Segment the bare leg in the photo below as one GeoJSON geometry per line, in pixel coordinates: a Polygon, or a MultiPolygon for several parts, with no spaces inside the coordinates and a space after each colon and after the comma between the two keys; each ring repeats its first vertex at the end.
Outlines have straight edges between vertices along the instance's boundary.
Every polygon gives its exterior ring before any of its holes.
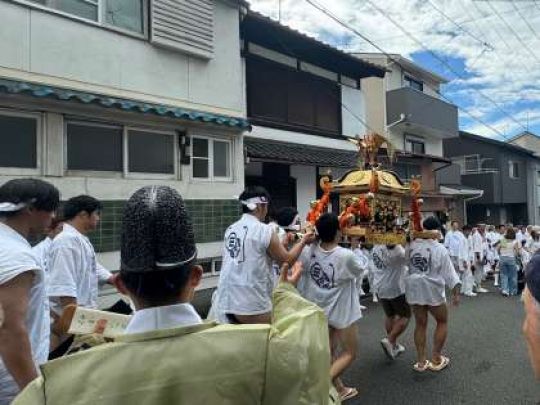
{"type": "Polygon", "coordinates": [[[408,325],[410,319],[405,317],[398,317],[394,319],[392,328],[388,335],[388,339],[390,343],[394,346],[396,346],[398,337],[405,331],[408,325]]]}
{"type": "Polygon", "coordinates": [[[412,307],[415,319],[415,326],[414,339],[417,352],[417,359],[419,364],[423,364],[427,361],[426,350],[426,339],[428,316],[428,310],[426,306],[413,305],[412,307]]]}
{"type": "Polygon", "coordinates": [[[346,328],[338,330],[334,329],[331,334],[332,338],[335,342],[340,344],[342,350],[340,354],[335,357],[330,370],[331,379],[334,380],[340,376],[351,364],[356,359],[358,342],[356,326],[354,324],[346,328]]]}
{"type": "Polygon", "coordinates": [[[429,311],[436,321],[436,327],[434,333],[433,353],[432,358],[432,362],[435,364],[440,364],[442,351],[447,337],[448,329],[448,312],[446,304],[435,307],[429,307],[429,311]]]}
{"type": "Polygon", "coordinates": [[[395,318],[386,317],[385,320],[385,329],[388,336],[391,332],[394,326],[395,318]]]}

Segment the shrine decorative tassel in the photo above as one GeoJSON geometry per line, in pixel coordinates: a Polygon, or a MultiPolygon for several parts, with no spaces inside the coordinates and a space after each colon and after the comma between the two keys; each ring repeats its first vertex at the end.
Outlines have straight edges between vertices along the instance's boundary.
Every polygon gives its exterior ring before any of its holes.
{"type": "Polygon", "coordinates": [[[323,195],[320,200],[313,201],[311,204],[311,208],[308,214],[306,219],[308,223],[314,225],[318,218],[325,212],[326,212],[330,201],[330,193],[332,189],[332,184],[329,177],[325,176],[320,179],[320,186],[323,191],[323,195]]]}

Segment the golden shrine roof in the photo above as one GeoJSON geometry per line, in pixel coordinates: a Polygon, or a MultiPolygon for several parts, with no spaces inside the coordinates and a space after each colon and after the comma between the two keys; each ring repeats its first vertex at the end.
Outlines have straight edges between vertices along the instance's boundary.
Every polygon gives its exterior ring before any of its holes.
{"type": "MultiPolygon", "coordinates": [[[[369,187],[373,174],[373,170],[351,170],[333,184],[333,189],[338,190],[370,188],[369,187]]],[[[391,192],[405,193],[409,191],[409,187],[404,184],[394,172],[383,170],[376,170],[378,177],[380,190],[391,192]]]]}

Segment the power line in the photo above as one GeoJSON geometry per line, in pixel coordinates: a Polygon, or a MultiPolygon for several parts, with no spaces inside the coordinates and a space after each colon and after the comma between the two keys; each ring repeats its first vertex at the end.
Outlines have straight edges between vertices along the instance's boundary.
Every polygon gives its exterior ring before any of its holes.
{"type": "MultiPolygon", "coordinates": [[[[327,9],[314,1],[315,0],[304,0],[309,4],[327,16],[346,29],[354,33],[374,47],[404,70],[406,70],[398,60],[356,29],[348,24],[344,22],[327,9]]],[[[502,137],[508,139],[504,134],[492,126],[488,124],[468,111],[464,108],[458,106],[459,109],[475,120],[502,137]]],[[[502,111],[519,125],[523,127],[523,125],[503,110],[502,111]]],[[[453,104],[452,100],[440,93],[439,94],[442,98],[453,104]]],[[[477,89],[472,89],[482,94],[477,89]]],[[[489,97],[485,96],[494,103],[489,97]]],[[[500,109],[496,103],[494,104],[500,109]]],[[[406,33],[408,37],[410,34],[406,33]]],[[[432,102],[438,99],[434,99],[432,102]]]]}
{"type": "MultiPolygon", "coordinates": [[[[359,116],[346,104],[339,98],[334,95],[331,91],[327,91],[329,92],[325,93],[335,100],[344,109],[350,113],[352,117],[362,124],[365,128],[372,132],[376,132],[364,119],[359,116]]],[[[281,46],[284,49],[291,55],[298,59],[300,59],[296,53],[283,41],[278,36],[273,34],[270,30],[266,32],[273,36],[273,37],[281,46]]]]}
{"type": "MultiPolygon", "coordinates": [[[[493,26],[492,27],[493,29],[503,44],[511,51],[513,51],[512,47],[510,46],[506,40],[503,35],[501,35],[499,31],[493,26]]],[[[474,7],[480,15],[484,15],[482,11],[478,5],[477,6],[476,1],[472,1],[471,3],[472,3],[474,7]]],[[[488,17],[491,17],[489,14],[488,17]]]]}
{"type": "Polygon", "coordinates": [[[523,47],[539,64],[540,62],[540,58],[538,58],[523,40],[517,33],[509,23],[502,17],[497,10],[491,3],[492,2],[487,2],[488,6],[492,9],[495,14],[506,26],[514,35],[516,37],[523,47]]]}
{"type": "MultiPolygon", "coordinates": [[[[462,21],[456,22],[463,26],[463,25],[475,23],[477,26],[479,31],[482,36],[487,38],[487,35],[480,29],[476,23],[486,19],[489,19],[493,17],[492,15],[483,15],[479,17],[474,17],[468,10],[466,6],[464,6],[464,9],[467,14],[468,18],[462,21]]],[[[381,37],[375,37],[371,39],[374,41],[384,41],[402,38],[406,36],[405,34],[396,34],[396,35],[381,37]]],[[[538,10],[537,6],[531,6],[527,7],[523,7],[519,10],[522,12],[527,12],[533,9],[538,10]]],[[[409,31],[413,34],[423,34],[429,32],[426,30],[417,30],[413,31],[409,31]]],[[[500,14],[511,14],[516,12],[513,10],[506,11],[501,11],[500,14]]],[[[456,20],[456,17],[452,17],[448,17],[456,20]]],[[[484,42],[480,37],[479,39],[484,42]]],[[[494,48],[496,46],[491,46],[494,48]]],[[[475,35],[478,37],[478,35],[474,34],[475,35]]],[[[470,31],[470,29],[467,30],[470,31]]]]}
{"type": "MultiPolygon", "coordinates": [[[[414,42],[422,48],[427,52],[433,57],[439,61],[447,67],[449,71],[459,78],[465,81],[466,79],[449,64],[445,60],[441,58],[434,52],[413,36],[409,34],[407,30],[393,18],[386,13],[386,12],[376,5],[370,0],[366,0],[370,5],[383,15],[399,29],[403,32],[414,42]]],[[[525,129],[525,127],[516,119],[506,111],[500,107],[498,103],[478,89],[470,88],[476,92],[491,103],[501,112],[508,117],[518,125],[525,129]]],[[[310,1],[312,0],[305,0],[310,1]]]]}
{"type": "Polygon", "coordinates": [[[540,39],[537,33],[533,28],[525,17],[521,12],[514,2],[511,2],[512,5],[514,9],[517,13],[522,19],[528,27],[533,34],[537,39],[540,39]]]}
{"type": "Polygon", "coordinates": [[[446,19],[456,26],[462,31],[480,43],[486,48],[490,50],[494,50],[494,47],[490,44],[484,40],[478,37],[469,31],[450,17],[442,10],[436,6],[435,5],[431,0],[427,0],[428,4],[438,12],[446,19]]]}

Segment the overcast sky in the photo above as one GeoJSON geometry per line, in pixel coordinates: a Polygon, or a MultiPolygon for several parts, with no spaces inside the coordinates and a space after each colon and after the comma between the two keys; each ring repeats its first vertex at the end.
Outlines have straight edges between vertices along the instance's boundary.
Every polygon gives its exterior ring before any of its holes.
{"type": "MultiPolygon", "coordinates": [[[[443,88],[443,94],[464,110],[460,111],[460,128],[482,135],[500,139],[504,135],[507,139],[527,129],[540,135],[540,1],[524,0],[315,0],[322,6],[370,39],[388,53],[398,53],[449,79],[450,83],[443,88]],[[467,113],[479,118],[497,131],[470,118],[467,113]],[[390,20],[397,23],[414,38],[408,36],[390,20]],[[434,52],[439,59],[430,54],[434,52]]],[[[350,31],[340,26],[304,0],[281,0],[281,21],[285,24],[344,50],[351,51],[378,52],[374,47],[350,31]]],[[[277,19],[279,0],[250,0],[252,9],[277,19]]]]}

